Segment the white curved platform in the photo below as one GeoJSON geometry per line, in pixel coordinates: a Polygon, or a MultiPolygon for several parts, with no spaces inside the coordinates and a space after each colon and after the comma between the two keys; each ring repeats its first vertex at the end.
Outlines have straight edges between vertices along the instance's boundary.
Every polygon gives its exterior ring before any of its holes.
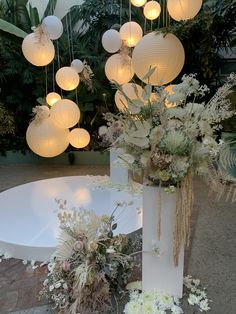
{"type": "Polygon", "coordinates": [[[57,243],[57,238],[59,231],[59,222],[57,216],[58,205],[54,199],[68,200],[68,207],[72,207],[89,209],[95,211],[97,215],[107,214],[111,214],[116,206],[116,202],[126,202],[116,212],[115,217],[118,224],[117,233],[130,233],[142,227],[141,214],[142,200],[141,195],[134,195],[125,191],[120,191],[102,184],[110,177],[80,176],[70,176],[37,181],[18,186],[0,193],[0,254],[8,253],[12,257],[29,260],[46,261],[54,251],[57,243]],[[101,182],[101,189],[99,185],[97,182],[101,182]]]}

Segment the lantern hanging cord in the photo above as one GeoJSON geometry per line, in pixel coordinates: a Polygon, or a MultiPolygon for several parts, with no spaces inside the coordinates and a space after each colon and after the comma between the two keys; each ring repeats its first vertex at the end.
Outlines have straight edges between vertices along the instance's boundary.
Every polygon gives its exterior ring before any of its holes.
{"type": "Polygon", "coordinates": [[[130,23],[132,18],[131,9],[131,0],[129,0],[129,21],[130,23]]]}
{"type": "Polygon", "coordinates": [[[72,60],[74,60],[74,51],[73,36],[72,22],[71,17],[71,9],[69,12],[69,24],[71,39],[71,50],[72,60]]]}
{"type": "Polygon", "coordinates": [[[122,0],[120,0],[120,28],[122,24],[122,15],[123,5],[122,0]]]}
{"type": "Polygon", "coordinates": [[[47,68],[47,66],[45,66],[45,87],[46,97],[48,93],[48,81],[47,83],[48,78],[47,71],[48,73],[47,68]]]}
{"type": "Polygon", "coordinates": [[[55,63],[53,58],[52,69],[52,80],[53,88],[53,92],[55,92],[55,63]]]}
{"type": "Polygon", "coordinates": [[[66,25],[67,33],[68,47],[69,55],[70,63],[72,62],[71,55],[71,49],[70,44],[71,46],[70,39],[69,25],[68,20],[68,13],[66,16],[66,25]]]}

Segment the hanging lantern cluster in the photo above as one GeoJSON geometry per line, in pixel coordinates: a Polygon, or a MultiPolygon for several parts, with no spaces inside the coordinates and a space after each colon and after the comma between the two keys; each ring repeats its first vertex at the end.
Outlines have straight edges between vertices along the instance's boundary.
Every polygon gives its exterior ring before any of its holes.
{"type": "Polygon", "coordinates": [[[50,110],[47,106],[40,106],[36,107],[35,117],[28,127],[26,134],[26,139],[29,146],[33,152],[43,157],[54,157],[64,152],[69,144],[77,148],[83,148],[89,144],[90,140],[90,135],[85,129],[79,128],[75,128],[70,131],[69,129],[75,126],[79,122],[80,116],[80,111],[78,106],[73,101],[66,99],[61,99],[54,104],[50,110]]]}
{"type": "Polygon", "coordinates": [[[56,40],[62,35],[63,31],[63,27],[62,23],[58,17],[54,16],[46,16],[43,20],[41,25],[35,29],[33,33],[28,34],[24,39],[22,43],[22,50],[23,54],[28,61],[32,64],[36,66],[45,66],[52,62],[54,58],[55,54],[55,49],[52,40],[56,40]]]}

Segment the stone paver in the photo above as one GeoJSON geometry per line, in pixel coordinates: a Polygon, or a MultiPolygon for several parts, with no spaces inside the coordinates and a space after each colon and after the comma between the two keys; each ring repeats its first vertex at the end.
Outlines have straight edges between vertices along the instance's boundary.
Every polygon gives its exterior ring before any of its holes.
{"type": "MultiPolygon", "coordinates": [[[[210,314],[236,314],[236,207],[235,203],[227,203],[223,200],[217,201],[214,195],[209,195],[209,191],[205,184],[200,181],[195,181],[195,195],[194,214],[192,218],[192,223],[193,231],[191,247],[187,251],[187,256],[185,268],[185,273],[193,276],[202,280],[203,284],[207,287],[209,296],[212,300],[210,314]]],[[[24,314],[49,313],[48,306],[42,307],[43,303],[38,303],[36,296],[45,275],[44,273],[33,274],[19,261],[12,259],[0,264],[0,314],[24,314]]],[[[109,169],[105,166],[94,166],[30,165],[13,165],[9,166],[0,166],[0,191],[24,183],[36,180],[71,175],[81,175],[90,174],[97,175],[108,174],[109,169]]],[[[185,314],[196,314],[196,311],[188,309],[185,314]]]]}

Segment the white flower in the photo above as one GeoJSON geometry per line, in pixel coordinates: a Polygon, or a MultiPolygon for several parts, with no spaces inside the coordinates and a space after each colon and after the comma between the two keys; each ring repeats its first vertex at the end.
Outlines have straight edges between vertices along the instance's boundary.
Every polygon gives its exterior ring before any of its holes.
{"type": "Polygon", "coordinates": [[[63,289],[68,290],[68,286],[67,283],[64,283],[63,285],[63,289]]]}
{"type": "Polygon", "coordinates": [[[144,313],[140,311],[142,310],[140,304],[138,304],[138,303],[134,301],[131,301],[127,304],[126,304],[124,312],[126,314],[139,314],[144,313]]]}
{"type": "Polygon", "coordinates": [[[100,126],[98,130],[99,137],[100,136],[104,136],[107,132],[108,129],[107,126],[100,126]]]}
{"type": "Polygon", "coordinates": [[[210,310],[209,304],[208,303],[208,299],[204,299],[206,300],[202,300],[199,305],[200,309],[200,311],[206,311],[210,310]]]}
{"type": "Polygon", "coordinates": [[[115,251],[113,247],[111,245],[110,247],[106,249],[106,253],[110,254],[115,253],[115,251]]]}
{"type": "Polygon", "coordinates": [[[183,311],[179,306],[175,305],[173,305],[171,309],[172,313],[173,314],[182,314],[183,312],[183,311]]]}
{"type": "Polygon", "coordinates": [[[50,285],[49,287],[49,291],[52,292],[54,289],[54,285],[50,285]]]}
{"type": "Polygon", "coordinates": [[[22,261],[23,265],[27,265],[28,261],[26,260],[24,260],[22,261]]]}
{"type": "Polygon", "coordinates": [[[198,305],[200,303],[201,297],[202,296],[197,296],[193,294],[189,294],[188,303],[191,305],[198,305]]]}
{"type": "Polygon", "coordinates": [[[43,283],[43,286],[47,286],[49,281],[48,279],[45,279],[43,283]]]}

